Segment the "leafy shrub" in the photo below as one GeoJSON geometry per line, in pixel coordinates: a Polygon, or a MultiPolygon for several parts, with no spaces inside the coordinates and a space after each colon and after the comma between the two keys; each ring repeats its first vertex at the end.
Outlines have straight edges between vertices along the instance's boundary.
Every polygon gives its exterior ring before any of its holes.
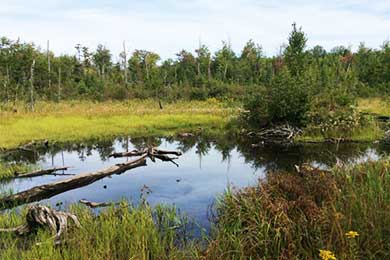
{"type": "Polygon", "coordinates": [[[258,93],[250,93],[245,101],[244,108],[249,112],[246,116],[247,122],[252,125],[262,126],[274,123],[291,123],[296,125],[300,125],[304,124],[307,111],[308,111],[310,103],[310,94],[309,89],[304,80],[295,77],[291,77],[288,71],[282,71],[272,81],[270,86],[264,89],[258,89],[258,93]]]}
{"type": "Polygon", "coordinates": [[[355,106],[356,102],[355,96],[349,93],[347,89],[343,87],[334,87],[336,88],[329,89],[315,96],[312,100],[310,109],[307,114],[309,124],[309,128],[319,130],[321,134],[329,136],[334,133],[338,133],[344,135],[352,131],[359,126],[360,126],[363,121],[362,117],[355,106]]]}

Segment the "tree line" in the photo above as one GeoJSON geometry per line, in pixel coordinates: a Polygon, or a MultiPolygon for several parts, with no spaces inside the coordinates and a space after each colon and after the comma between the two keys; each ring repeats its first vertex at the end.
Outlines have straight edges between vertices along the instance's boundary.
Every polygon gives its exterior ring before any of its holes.
{"type": "Polygon", "coordinates": [[[79,44],[75,45],[75,55],[55,55],[50,49],[49,41],[45,50],[30,43],[9,39],[3,36],[0,40],[0,98],[2,102],[12,102],[23,101],[33,103],[34,100],[54,100],[87,98],[96,100],[137,98],[194,99],[204,99],[210,97],[241,97],[256,88],[269,88],[277,83],[286,86],[275,91],[291,91],[290,85],[305,85],[311,89],[300,88],[300,90],[316,92],[339,85],[345,85],[350,91],[362,96],[390,93],[390,41],[385,42],[379,49],[368,48],[362,43],[355,52],[345,46],[338,46],[329,51],[320,46],[306,48],[307,37],[302,29],[293,24],[287,45],[283,46],[279,54],[269,57],[265,56],[261,46],[249,39],[240,53],[235,53],[228,42],[222,42],[222,47],[213,54],[203,43],[193,52],[182,50],[177,54],[175,59],[162,60],[158,54],[147,50],[135,50],[129,54],[125,45],[118,61],[115,63],[111,51],[101,44],[93,51],[79,44]]]}

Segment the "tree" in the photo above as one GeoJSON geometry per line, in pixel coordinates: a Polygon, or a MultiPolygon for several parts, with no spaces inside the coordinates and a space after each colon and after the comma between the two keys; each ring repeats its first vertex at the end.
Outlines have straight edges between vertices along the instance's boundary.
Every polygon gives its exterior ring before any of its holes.
{"type": "Polygon", "coordinates": [[[92,55],[93,62],[96,67],[97,68],[100,75],[103,80],[105,79],[105,75],[107,71],[109,71],[112,65],[111,58],[112,55],[111,54],[109,50],[104,46],[100,44],[98,44],[96,52],[92,55]]]}
{"type": "Polygon", "coordinates": [[[304,61],[305,63],[305,55],[304,51],[306,46],[307,40],[305,33],[302,30],[302,28],[297,29],[296,23],[293,23],[292,26],[293,28],[291,33],[290,33],[288,41],[289,43],[284,52],[285,61],[290,72],[292,76],[299,76],[303,71],[305,66],[304,61]]]}

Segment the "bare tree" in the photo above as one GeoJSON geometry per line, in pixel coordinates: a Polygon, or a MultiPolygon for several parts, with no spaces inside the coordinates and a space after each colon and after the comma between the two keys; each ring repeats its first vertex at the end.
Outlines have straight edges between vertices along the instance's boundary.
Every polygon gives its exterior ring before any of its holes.
{"type": "Polygon", "coordinates": [[[58,71],[58,101],[60,101],[61,97],[61,66],[59,66],[58,71]]]}
{"type": "Polygon", "coordinates": [[[33,86],[34,78],[34,73],[35,63],[35,59],[33,59],[33,60],[30,71],[30,109],[33,113],[34,109],[34,84],[33,86]]]}
{"type": "Polygon", "coordinates": [[[124,72],[124,76],[126,87],[128,83],[127,66],[127,57],[126,44],[124,40],[123,43],[123,60],[124,72]]]}
{"type": "Polygon", "coordinates": [[[51,66],[50,55],[49,44],[49,40],[47,40],[47,52],[48,68],[48,88],[50,91],[51,87],[51,66]]]}

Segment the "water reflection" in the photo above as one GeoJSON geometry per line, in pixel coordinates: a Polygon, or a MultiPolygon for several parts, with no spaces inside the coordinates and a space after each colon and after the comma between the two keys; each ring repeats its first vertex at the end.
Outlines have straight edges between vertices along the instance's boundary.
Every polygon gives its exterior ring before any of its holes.
{"type": "MultiPolygon", "coordinates": [[[[219,138],[203,137],[196,137],[177,139],[172,137],[164,138],[149,137],[145,138],[134,138],[124,137],[108,140],[93,140],[77,144],[51,145],[48,150],[40,149],[34,152],[14,152],[1,155],[2,160],[13,162],[26,162],[39,165],[44,168],[55,166],[72,166],[68,173],[76,174],[95,171],[128,159],[124,158],[113,159],[108,157],[111,153],[139,149],[152,145],[169,150],[181,150],[183,154],[178,161],[180,168],[168,163],[156,163],[148,162],[148,167],[137,168],[121,175],[117,175],[104,179],[85,187],[58,195],[44,202],[55,206],[59,201],[66,205],[84,198],[93,201],[116,201],[124,199],[137,203],[139,199],[140,191],[145,185],[152,190],[147,199],[153,205],[160,203],[174,204],[184,212],[204,226],[208,226],[207,215],[207,208],[214,201],[216,196],[224,191],[228,185],[239,187],[254,184],[258,178],[263,178],[268,170],[291,169],[294,165],[309,162],[325,167],[332,166],[338,158],[343,161],[356,162],[372,159],[377,159],[381,156],[390,152],[390,146],[367,144],[317,144],[282,146],[268,145],[256,148],[252,147],[253,140],[242,139],[232,136],[219,138]]],[[[67,177],[59,176],[43,176],[38,178],[12,180],[1,184],[3,190],[21,191],[39,185],[59,180],[67,177]]]]}

